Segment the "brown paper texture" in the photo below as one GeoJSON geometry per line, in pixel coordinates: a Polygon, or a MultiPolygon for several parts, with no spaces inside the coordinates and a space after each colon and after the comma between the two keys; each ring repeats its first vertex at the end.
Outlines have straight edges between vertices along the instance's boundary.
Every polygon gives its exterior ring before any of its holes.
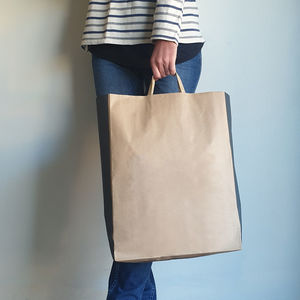
{"type": "Polygon", "coordinates": [[[108,237],[113,258],[117,261],[129,262],[150,261],[192,257],[241,250],[241,229],[237,203],[236,185],[230,140],[226,102],[226,92],[187,93],[183,92],[138,96],[111,94],[101,97],[98,101],[100,146],[101,150],[103,185],[105,195],[105,214],[108,237]]]}

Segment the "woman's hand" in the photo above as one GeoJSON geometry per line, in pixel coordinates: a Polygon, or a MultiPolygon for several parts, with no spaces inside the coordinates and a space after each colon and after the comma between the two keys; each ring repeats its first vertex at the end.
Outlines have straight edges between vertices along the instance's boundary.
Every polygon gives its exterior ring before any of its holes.
{"type": "Polygon", "coordinates": [[[164,77],[168,75],[175,75],[176,71],[175,63],[177,55],[177,45],[175,42],[166,40],[155,40],[154,43],[154,47],[151,58],[150,59],[150,64],[152,69],[153,75],[153,77],[155,81],[164,77]]]}

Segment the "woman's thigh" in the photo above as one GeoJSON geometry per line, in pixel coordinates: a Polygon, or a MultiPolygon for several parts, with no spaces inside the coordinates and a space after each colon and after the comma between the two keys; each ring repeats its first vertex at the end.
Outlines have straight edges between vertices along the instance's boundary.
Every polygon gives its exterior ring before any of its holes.
{"type": "MultiPolygon", "coordinates": [[[[129,95],[143,95],[147,94],[153,73],[151,68],[144,69],[128,68],[124,67],[105,59],[92,55],[92,65],[94,78],[94,82],[97,96],[111,93],[129,95]]],[[[179,75],[183,83],[186,93],[194,93],[197,87],[200,77],[202,66],[202,52],[200,51],[196,56],[189,60],[179,64],[176,64],[176,71],[179,75]]],[[[179,90],[176,76],[169,75],[155,82],[154,94],[178,92],[179,90]]]]}
{"type": "Polygon", "coordinates": [[[140,74],[135,72],[134,69],[127,68],[105,59],[92,55],[92,65],[96,95],[114,94],[135,95],[144,95],[144,84],[143,79],[140,74]]]}

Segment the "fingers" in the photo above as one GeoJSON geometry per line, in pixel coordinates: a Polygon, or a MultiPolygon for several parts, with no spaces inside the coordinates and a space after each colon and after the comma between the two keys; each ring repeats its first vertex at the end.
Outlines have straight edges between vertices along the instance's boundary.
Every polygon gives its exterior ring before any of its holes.
{"type": "Polygon", "coordinates": [[[169,69],[170,61],[169,63],[168,59],[164,59],[166,60],[159,61],[158,64],[158,69],[160,73],[161,78],[168,76],[170,73],[169,69]]]}
{"type": "Polygon", "coordinates": [[[166,61],[164,62],[163,63],[163,67],[165,76],[163,77],[170,75],[170,68],[171,62],[166,61]]]}
{"type": "Polygon", "coordinates": [[[153,75],[155,80],[163,78],[171,74],[174,75],[176,71],[175,64],[170,58],[163,61],[164,60],[157,60],[152,62],[152,67],[153,75]]]}
{"type": "Polygon", "coordinates": [[[158,76],[159,79],[164,77],[167,76],[168,70],[167,71],[168,67],[164,64],[167,64],[167,62],[164,62],[161,58],[157,60],[154,63],[154,67],[156,67],[157,68],[159,73],[158,76]]]}
{"type": "Polygon", "coordinates": [[[156,81],[161,78],[161,74],[159,70],[156,65],[153,65],[152,68],[153,77],[155,81],[156,81]]]}
{"type": "Polygon", "coordinates": [[[168,70],[168,66],[166,66],[162,61],[156,60],[158,61],[153,61],[151,64],[154,80],[157,80],[162,78],[168,75],[169,71],[168,70]]]}
{"type": "Polygon", "coordinates": [[[173,63],[171,63],[169,67],[170,74],[174,76],[176,75],[176,69],[175,62],[173,63]]]}

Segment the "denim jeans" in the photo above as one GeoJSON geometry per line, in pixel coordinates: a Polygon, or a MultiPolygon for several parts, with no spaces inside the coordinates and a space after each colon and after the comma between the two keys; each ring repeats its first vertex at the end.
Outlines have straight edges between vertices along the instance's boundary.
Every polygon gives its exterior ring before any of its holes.
{"type": "MultiPolygon", "coordinates": [[[[137,95],[147,95],[150,84],[152,75],[152,68],[130,68],[122,66],[105,59],[92,55],[92,64],[95,88],[97,96],[112,93],[116,94],[137,95]]],[[[118,262],[113,260],[108,283],[108,291],[106,300],[156,300],[156,285],[151,267],[153,262],[136,262],[132,263],[118,262]]],[[[176,71],[180,77],[187,93],[194,93],[196,89],[200,76],[202,65],[202,55],[200,51],[196,56],[189,60],[176,65],[176,71]]],[[[155,82],[154,94],[179,92],[179,90],[176,76],[169,75],[160,79],[155,82]]]]}

